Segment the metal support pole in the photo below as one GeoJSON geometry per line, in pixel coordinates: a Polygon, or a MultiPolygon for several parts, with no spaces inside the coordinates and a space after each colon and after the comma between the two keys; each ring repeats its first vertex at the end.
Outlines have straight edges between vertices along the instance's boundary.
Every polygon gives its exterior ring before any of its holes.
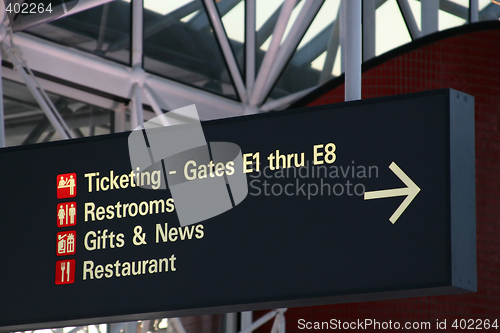
{"type": "MultiPolygon", "coordinates": [[[[2,60],[2,53],[0,48],[0,147],[5,147],[6,143],[5,140],[5,130],[4,113],[3,92],[2,72],[2,68],[1,64],[2,60]]],[[[3,40],[6,34],[6,29],[0,22],[0,43],[4,41],[3,40]]],[[[4,7],[1,5],[0,3],[0,7],[4,7]]]]}
{"type": "Polygon", "coordinates": [[[133,104],[131,109],[132,113],[131,118],[131,130],[133,130],[144,123],[142,101],[142,93],[141,88],[137,82],[134,86],[133,104]]]}
{"type": "Polygon", "coordinates": [[[267,102],[260,107],[260,111],[262,112],[275,111],[282,110],[287,107],[294,102],[305,96],[317,88],[314,86],[312,87],[283,97],[267,102]]]}
{"type": "Polygon", "coordinates": [[[271,333],[278,333],[279,331],[279,311],[274,319],[273,324],[271,329],[271,333]]]}
{"type": "Polygon", "coordinates": [[[439,0],[428,0],[426,1],[421,1],[421,30],[423,36],[439,31],[438,24],[439,0]]]}
{"type": "Polygon", "coordinates": [[[247,93],[251,91],[253,87],[255,79],[255,59],[256,37],[256,5],[255,0],[245,0],[246,6],[246,13],[245,17],[246,21],[246,37],[245,41],[246,55],[246,74],[245,76],[247,93]]]}
{"type": "Polygon", "coordinates": [[[207,12],[209,16],[217,39],[222,50],[222,52],[228,66],[229,71],[232,78],[238,95],[240,99],[244,104],[247,100],[247,92],[244,85],[238,66],[230,45],[221,20],[214,2],[211,0],[204,0],[207,12]]]}
{"type": "Polygon", "coordinates": [[[371,60],[370,59],[376,56],[376,1],[372,0],[363,0],[363,6],[362,27],[363,31],[362,35],[363,51],[363,61],[371,60]]]}
{"type": "Polygon", "coordinates": [[[106,27],[108,19],[109,13],[109,9],[110,5],[111,4],[107,3],[103,5],[103,11],[102,13],[100,26],[98,35],[98,39],[96,45],[96,51],[98,52],[102,52],[102,48],[106,32],[106,27]]]}
{"type": "MultiPolygon", "coordinates": [[[[132,67],[134,68],[135,72],[142,71],[143,47],[143,0],[133,0],[132,4],[132,67]]],[[[131,111],[131,129],[133,130],[144,123],[143,117],[142,98],[141,89],[137,81],[133,86],[132,104],[131,111]]]]}
{"type": "Polygon", "coordinates": [[[340,53],[341,59],[340,63],[341,69],[341,73],[345,73],[345,68],[346,38],[346,2],[349,0],[341,0],[340,7],[339,19],[340,29],[340,47],[341,55],[340,53]]]}
{"type": "Polygon", "coordinates": [[[334,22],[331,30],[330,37],[327,47],[326,52],[326,57],[322,71],[320,75],[319,82],[320,85],[325,83],[331,79],[334,65],[337,55],[339,47],[340,39],[340,24],[341,8],[339,8],[339,12],[334,22]]]}
{"type": "Polygon", "coordinates": [[[469,7],[470,12],[469,23],[471,23],[478,22],[479,18],[479,0],[470,0],[470,9],[469,7]]]}
{"type": "Polygon", "coordinates": [[[265,97],[264,94],[264,88],[276,57],[279,50],[282,38],[285,32],[285,30],[292,12],[296,4],[297,0],[285,0],[273,33],[271,42],[267,52],[266,53],[263,60],[252,91],[249,101],[249,106],[256,106],[262,102],[265,97]]]}
{"type": "Polygon", "coordinates": [[[284,312],[286,309],[283,311],[284,310],[280,309],[278,315],[278,328],[280,333],[285,333],[286,327],[285,317],[284,312]]]}
{"type": "Polygon", "coordinates": [[[361,99],[361,17],[361,0],[350,0],[345,3],[346,22],[345,39],[346,50],[345,83],[345,100],[348,101],[357,100],[361,99]]]}
{"type": "Polygon", "coordinates": [[[263,91],[262,95],[265,96],[269,94],[280,74],[284,69],[290,58],[293,54],[310,25],[323,4],[324,0],[306,0],[302,8],[286,38],[281,44],[266,82],[263,91]]]}
{"type": "Polygon", "coordinates": [[[267,313],[258,319],[245,329],[240,331],[239,333],[249,333],[254,330],[258,328],[267,322],[272,319],[277,315],[279,310],[274,310],[267,313]]]}
{"type": "Polygon", "coordinates": [[[463,19],[467,21],[469,18],[470,13],[469,8],[461,5],[459,3],[448,0],[440,0],[440,10],[451,14],[463,19]]]}
{"type": "MultiPolygon", "coordinates": [[[[252,311],[248,311],[244,312],[241,312],[241,326],[242,330],[246,330],[250,328],[252,325],[253,316],[252,315],[252,311]]],[[[254,331],[251,329],[246,332],[250,333],[254,331]]]]}
{"type": "Polygon", "coordinates": [[[182,323],[179,318],[171,318],[173,319],[169,319],[169,323],[170,323],[174,326],[178,333],[186,333],[186,331],[182,323]]]}
{"type": "Polygon", "coordinates": [[[132,67],[142,67],[143,47],[143,0],[133,0],[132,3],[133,8],[132,9],[132,20],[133,18],[132,27],[132,67]]]}
{"type": "Polygon", "coordinates": [[[404,19],[407,26],[412,39],[414,40],[421,37],[421,33],[419,29],[412,11],[410,6],[408,0],[397,0],[397,3],[400,9],[404,19]]]}
{"type": "MultiPolygon", "coordinates": [[[[114,127],[114,132],[117,133],[121,132],[125,132],[126,128],[125,129],[126,115],[126,109],[125,104],[121,103],[120,102],[114,111],[115,112],[114,127]]],[[[114,333],[112,332],[111,332],[109,333],[114,333]]]]}
{"type": "Polygon", "coordinates": [[[226,315],[225,313],[225,318],[223,332],[226,333],[236,333],[237,331],[237,313],[227,313],[226,315]]]}
{"type": "MultiPolygon", "coordinates": [[[[2,48],[0,46],[0,147],[5,147],[6,144],[5,139],[5,132],[4,111],[3,91],[2,72],[2,51],[1,53],[2,48]]],[[[0,4],[0,45],[2,44],[7,34],[7,30],[3,23],[5,16],[6,11],[5,10],[5,6],[2,4],[0,4]]]]}
{"type": "Polygon", "coordinates": [[[35,85],[35,89],[36,87],[56,117],[63,128],[70,137],[70,138],[74,138],[71,131],[53,103],[50,98],[37,80],[35,75],[30,68],[26,64],[26,69],[28,74],[34,83],[35,85]]]}
{"type": "Polygon", "coordinates": [[[150,324],[150,320],[146,320],[142,321],[141,329],[140,333],[148,333],[148,331],[150,324]]]}
{"type": "Polygon", "coordinates": [[[144,94],[149,102],[149,103],[153,109],[156,115],[159,116],[159,119],[163,126],[170,126],[170,125],[167,118],[154,98],[149,90],[146,86],[143,86],[142,89],[144,94]]]}

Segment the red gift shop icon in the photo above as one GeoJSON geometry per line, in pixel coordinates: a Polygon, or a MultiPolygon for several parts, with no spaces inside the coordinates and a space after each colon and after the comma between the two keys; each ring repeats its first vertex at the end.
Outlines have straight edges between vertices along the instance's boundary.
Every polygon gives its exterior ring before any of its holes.
{"type": "Polygon", "coordinates": [[[73,230],[71,231],[66,231],[57,233],[57,248],[56,252],[57,256],[60,256],[71,255],[75,254],[76,232],[76,231],[73,230]]]}

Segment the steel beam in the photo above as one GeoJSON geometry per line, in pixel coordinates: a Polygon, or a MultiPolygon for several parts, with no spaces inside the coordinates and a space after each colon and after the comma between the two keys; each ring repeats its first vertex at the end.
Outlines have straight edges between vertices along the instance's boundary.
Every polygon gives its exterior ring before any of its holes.
{"type": "MultiPolygon", "coordinates": [[[[158,18],[144,26],[143,38],[146,39],[155,34],[165,29],[174,24],[178,23],[181,19],[190,14],[202,8],[203,7],[200,1],[193,1],[163,16],[158,18]]],[[[130,45],[130,41],[128,37],[119,40],[115,42],[108,46],[106,52],[115,52],[126,48],[130,45]]]]}
{"type": "Polygon", "coordinates": [[[260,111],[265,112],[270,111],[274,111],[283,110],[297,100],[305,96],[314,90],[318,86],[315,86],[310,88],[291,94],[278,99],[267,102],[260,107],[260,111]]]}
{"type": "Polygon", "coordinates": [[[500,16],[500,5],[499,5],[495,3],[491,3],[487,5],[487,6],[483,8],[479,14],[479,21],[492,20],[497,20],[500,16]]]}
{"type": "MultiPolygon", "coordinates": [[[[281,11],[283,5],[282,3],[260,28],[256,33],[256,44],[257,48],[260,48],[271,35],[275,26],[281,11]]],[[[301,1],[302,0],[297,0],[296,7],[301,1]]]]}
{"type": "Polygon", "coordinates": [[[171,125],[168,122],[168,118],[164,116],[165,114],[161,109],[156,101],[152,95],[148,87],[144,86],[142,88],[143,92],[156,115],[157,117],[158,115],[159,119],[163,126],[167,126],[171,125]]]}
{"type": "MultiPolygon", "coordinates": [[[[3,89],[2,74],[2,66],[0,66],[0,148],[5,146],[5,131],[4,112],[3,89]]],[[[2,52],[0,52],[0,64],[2,60],[2,52]]],[[[2,25],[0,25],[0,30],[2,27],[5,31],[5,27],[2,25]]]]}
{"type": "MultiPolygon", "coordinates": [[[[115,109],[119,103],[117,101],[104,97],[100,96],[75,88],[68,85],[40,78],[36,79],[40,85],[45,91],[57,93],[59,95],[76,100],[83,101],[92,105],[111,110],[115,109]]],[[[8,67],[2,67],[2,74],[3,78],[16,82],[24,84],[22,78],[18,72],[8,67]]]]}
{"type": "Polygon", "coordinates": [[[254,322],[248,327],[239,332],[240,333],[249,333],[258,328],[267,322],[275,317],[279,312],[278,310],[274,310],[267,313],[254,322]]]}
{"type": "MultiPolygon", "coordinates": [[[[200,31],[209,28],[210,25],[207,16],[202,12],[197,14],[188,22],[189,26],[196,30],[200,31]]],[[[225,0],[218,3],[216,9],[220,17],[224,17],[227,13],[233,9],[236,5],[243,0],[225,0]]],[[[196,2],[198,1],[193,1],[196,2]]]]}
{"type": "Polygon", "coordinates": [[[325,0],[306,0],[306,1],[295,21],[286,38],[280,46],[272,67],[264,87],[262,95],[267,96],[275,84],[279,76],[284,69],[288,61],[295,51],[304,35],[323,4],[325,0]]]}
{"type": "Polygon", "coordinates": [[[255,79],[255,63],[256,41],[256,0],[246,0],[245,5],[246,5],[245,16],[245,36],[246,34],[245,42],[245,46],[246,58],[245,56],[246,65],[245,67],[246,71],[245,76],[247,93],[252,90],[255,79]]]}
{"type": "Polygon", "coordinates": [[[42,110],[44,112],[51,124],[63,139],[68,139],[72,137],[71,133],[61,124],[58,118],[50,107],[47,102],[42,95],[38,90],[35,83],[32,79],[28,74],[22,65],[17,59],[11,47],[5,47],[4,50],[8,54],[11,61],[13,61],[14,65],[16,69],[22,76],[23,80],[42,110]]]}
{"type": "Polygon", "coordinates": [[[337,53],[339,48],[340,40],[340,6],[338,14],[337,12],[337,17],[334,22],[333,26],[331,30],[330,39],[327,46],[326,53],[326,57],[323,68],[321,72],[319,80],[319,84],[322,84],[326,82],[331,78],[334,64],[337,57],[337,53]]]}
{"type": "Polygon", "coordinates": [[[345,73],[346,41],[346,28],[347,30],[346,21],[347,14],[346,11],[346,4],[349,0],[341,0],[339,16],[340,22],[340,53],[341,59],[340,61],[341,73],[345,73]]]}
{"type": "Polygon", "coordinates": [[[226,34],[220,17],[217,11],[217,9],[213,0],[204,0],[205,5],[217,39],[222,50],[223,56],[225,58],[227,65],[238,95],[240,99],[245,104],[247,100],[247,95],[241,74],[238,67],[235,57],[230,45],[226,34]]]}
{"type": "Polygon", "coordinates": [[[350,0],[346,2],[345,11],[346,14],[345,47],[345,101],[357,100],[361,99],[361,47],[362,43],[361,28],[361,13],[362,9],[361,0],[350,0]]]}
{"type": "Polygon", "coordinates": [[[404,19],[409,31],[411,38],[414,40],[420,37],[421,37],[421,33],[409,4],[408,0],[397,0],[397,3],[400,9],[404,19]]]}
{"type": "Polygon", "coordinates": [[[421,31],[423,36],[439,31],[439,26],[438,24],[439,20],[438,16],[439,12],[439,0],[427,0],[421,2],[421,31]]]}
{"type": "Polygon", "coordinates": [[[175,328],[178,333],[186,333],[186,331],[182,323],[179,318],[171,318],[173,319],[169,319],[169,321],[175,328]]]}
{"type": "Polygon", "coordinates": [[[291,14],[296,4],[296,0],[285,0],[284,4],[282,8],[272,36],[272,39],[268,50],[265,55],[258,73],[249,101],[249,106],[256,106],[262,102],[265,96],[264,93],[264,88],[268,77],[276,57],[287,25],[291,14]]]}
{"type": "MultiPolygon", "coordinates": [[[[97,56],[71,48],[65,47],[21,32],[14,35],[15,44],[22,49],[24,56],[32,69],[66,81],[121,98],[130,99],[132,88],[130,77],[132,70],[131,68],[97,56]]],[[[243,106],[239,102],[154,75],[149,74],[145,82],[158,95],[154,97],[162,109],[169,110],[196,103],[202,120],[225,118],[244,114],[243,106]]]]}
{"type": "Polygon", "coordinates": [[[72,11],[67,12],[63,15],[58,18],[58,19],[75,14],[82,11],[108,3],[115,0],[79,0],[77,5],[70,10],[72,11]]]}
{"type": "Polygon", "coordinates": [[[363,9],[362,22],[363,36],[362,40],[363,44],[363,62],[372,59],[376,54],[376,2],[373,0],[363,0],[363,9]]]}
{"type": "Polygon", "coordinates": [[[322,30],[315,36],[298,50],[296,52],[291,62],[296,66],[303,66],[310,63],[323,53],[326,49],[331,33],[334,23],[331,23],[322,30]]]}
{"type": "MultiPolygon", "coordinates": [[[[3,80],[2,71],[2,65],[1,67],[2,59],[2,54],[1,49],[2,51],[1,45],[0,47],[0,148],[6,146],[5,139],[5,133],[4,110],[3,89],[3,85],[2,78],[3,80]]],[[[7,29],[3,24],[5,17],[6,12],[4,5],[0,4],[0,46],[4,41],[7,34],[7,29]]]]}
{"type": "Polygon", "coordinates": [[[470,0],[469,5],[469,23],[471,23],[478,22],[479,18],[479,0],[470,0]]]}
{"type": "Polygon", "coordinates": [[[96,50],[94,51],[102,53],[103,52],[102,48],[106,32],[106,27],[109,15],[109,7],[110,7],[109,3],[107,3],[103,5],[103,12],[102,12],[100,25],[97,42],[96,45],[96,50]]]}
{"type": "Polygon", "coordinates": [[[143,0],[132,0],[132,67],[142,67],[143,49],[143,0]]]}
{"type": "Polygon", "coordinates": [[[132,111],[131,118],[131,130],[134,130],[144,123],[143,107],[142,100],[142,92],[140,87],[139,84],[135,84],[133,88],[133,95],[131,111],[132,111]]]}
{"type": "Polygon", "coordinates": [[[439,3],[440,9],[451,14],[466,20],[468,19],[469,11],[469,9],[459,4],[449,0],[440,0],[439,3]]]}

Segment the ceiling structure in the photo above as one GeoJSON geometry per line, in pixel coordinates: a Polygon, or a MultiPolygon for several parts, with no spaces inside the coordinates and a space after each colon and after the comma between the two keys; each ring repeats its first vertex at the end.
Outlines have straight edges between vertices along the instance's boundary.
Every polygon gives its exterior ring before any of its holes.
{"type": "MultiPolygon", "coordinates": [[[[216,119],[283,109],[328,81],[343,74],[343,47],[342,0],[179,0],[174,2],[154,0],[80,0],[74,10],[52,21],[6,36],[3,44],[3,70],[5,133],[8,146],[65,138],[107,133],[132,129],[143,119],[190,104],[196,104],[202,120],[216,119]],[[51,110],[54,105],[56,116],[69,131],[66,135],[58,133],[57,124],[52,121],[48,126],[44,114],[51,110]],[[44,107],[28,91],[41,89],[50,107],[44,107]],[[25,80],[34,82],[30,90],[25,80]],[[24,76],[20,67],[26,68],[24,76]]],[[[406,43],[437,31],[481,20],[499,20],[500,6],[486,0],[441,0],[433,7],[416,0],[367,0],[363,6],[363,61],[368,60],[406,43]]],[[[4,25],[9,27],[9,21],[5,18],[4,25]]],[[[17,15],[14,22],[24,17],[17,15]]]]}

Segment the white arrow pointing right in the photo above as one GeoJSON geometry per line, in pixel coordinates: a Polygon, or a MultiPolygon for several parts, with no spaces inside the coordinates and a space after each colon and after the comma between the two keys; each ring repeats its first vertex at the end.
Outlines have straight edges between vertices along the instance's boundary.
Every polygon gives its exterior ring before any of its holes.
{"type": "Polygon", "coordinates": [[[393,161],[389,167],[404,183],[408,187],[404,188],[394,189],[374,191],[364,193],[364,199],[366,200],[391,197],[402,196],[406,195],[406,198],[390,218],[390,222],[394,224],[404,211],[409,205],[419,192],[420,188],[397,166],[393,161]]]}

